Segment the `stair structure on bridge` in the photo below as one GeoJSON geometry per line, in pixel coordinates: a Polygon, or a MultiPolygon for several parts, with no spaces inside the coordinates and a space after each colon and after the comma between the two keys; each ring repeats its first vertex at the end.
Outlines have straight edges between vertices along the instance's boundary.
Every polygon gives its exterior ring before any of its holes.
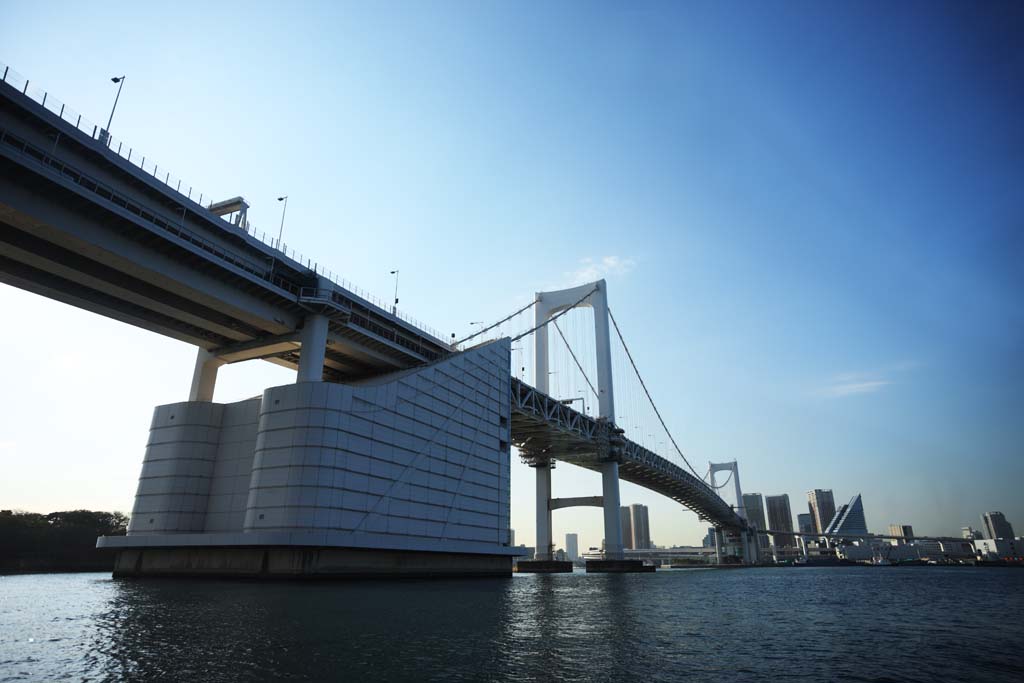
{"type": "Polygon", "coordinates": [[[129,148],[0,66],[0,282],[184,341],[198,348],[188,401],[156,407],[127,537],[101,537],[97,545],[118,552],[115,574],[310,577],[394,574],[418,575],[509,574],[515,549],[509,546],[509,463],[512,444],[535,471],[537,491],[537,562],[552,563],[551,512],[563,506],[602,506],[607,549],[595,572],[640,569],[623,560],[619,508],[619,478],[669,496],[734,537],[747,535],[746,522],[703,480],[628,438],[615,423],[606,285],[604,281],[535,296],[535,328],[513,339],[534,335],[536,388],[512,377],[509,337],[463,350],[395,310],[384,306],[310,262],[259,239],[243,215],[249,205],[240,197],[211,205],[129,148]],[[593,418],[549,394],[548,325],[579,305],[594,308],[599,414],[593,418]],[[224,364],[259,358],[297,370],[296,384],[267,389],[259,398],[226,405],[213,402],[218,370],[224,364]],[[581,499],[552,499],[550,474],[557,460],[602,473],[602,495],[581,499]]]}

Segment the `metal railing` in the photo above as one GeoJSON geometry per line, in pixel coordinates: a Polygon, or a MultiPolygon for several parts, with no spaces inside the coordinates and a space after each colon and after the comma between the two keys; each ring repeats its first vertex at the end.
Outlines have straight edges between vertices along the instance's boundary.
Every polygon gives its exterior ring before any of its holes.
{"type": "MultiPolygon", "coordinates": [[[[165,185],[171,190],[207,208],[212,202],[212,196],[198,191],[145,155],[123,141],[112,136],[107,131],[44,90],[34,85],[8,65],[0,61],[0,81],[32,100],[80,132],[106,148],[108,152],[133,165],[165,185]]],[[[246,220],[243,226],[220,219],[226,224],[240,229],[266,246],[280,252],[286,257],[379,308],[382,312],[395,316],[444,343],[444,338],[439,331],[389,304],[383,299],[355,285],[338,274],[276,239],[264,231],[260,232],[246,220]]]]}

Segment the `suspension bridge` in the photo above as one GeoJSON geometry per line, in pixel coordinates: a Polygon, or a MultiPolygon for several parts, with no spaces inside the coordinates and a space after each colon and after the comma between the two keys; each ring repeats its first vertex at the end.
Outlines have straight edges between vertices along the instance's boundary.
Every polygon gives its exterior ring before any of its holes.
{"type": "Polygon", "coordinates": [[[404,552],[422,562],[422,573],[446,573],[438,555],[508,558],[508,451],[511,444],[537,475],[537,561],[551,561],[551,511],[580,504],[604,508],[605,557],[613,562],[622,557],[619,478],[669,497],[730,536],[738,553],[751,562],[758,552],[743,512],[738,480],[736,509],[719,495],[712,468],[703,475],[692,467],[661,415],[611,309],[605,281],[539,294],[515,312],[457,341],[443,336],[256,230],[246,219],[247,204],[240,197],[214,203],[0,63],[0,281],[195,345],[198,351],[188,403],[157,407],[128,537],[100,540],[100,546],[118,550],[120,573],[165,573],[182,564],[175,550],[214,547],[235,567],[243,548],[266,547],[260,571],[291,573],[346,572],[354,560],[323,560],[325,552],[404,552]],[[211,409],[218,367],[255,358],[296,369],[298,384],[323,387],[302,394],[268,389],[259,405],[211,409]],[[558,461],[601,473],[602,495],[584,498],[552,498],[551,471],[558,461]],[[198,456],[194,436],[231,429],[244,436],[209,441],[198,456]],[[243,475],[226,475],[225,457],[248,463],[243,475]],[[317,569],[308,570],[310,547],[318,548],[317,569]]]}

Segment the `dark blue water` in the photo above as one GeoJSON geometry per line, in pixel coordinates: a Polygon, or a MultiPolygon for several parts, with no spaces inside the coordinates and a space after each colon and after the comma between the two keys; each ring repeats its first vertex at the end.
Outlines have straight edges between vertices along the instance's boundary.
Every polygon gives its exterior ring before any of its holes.
{"type": "Polygon", "coordinates": [[[737,681],[778,679],[894,681],[1024,681],[1024,571],[1012,569],[934,568],[822,568],[666,571],[640,575],[519,576],[498,580],[322,583],[316,584],[157,580],[112,580],[102,573],[0,577],[0,680],[163,680],[218,681],[284,679],[309,680],[737,681]]]}

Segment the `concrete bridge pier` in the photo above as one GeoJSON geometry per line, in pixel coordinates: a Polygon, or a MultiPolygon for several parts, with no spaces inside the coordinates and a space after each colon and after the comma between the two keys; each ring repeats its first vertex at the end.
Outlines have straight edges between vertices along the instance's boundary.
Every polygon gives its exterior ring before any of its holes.
{"type": "Polygon", "coordinates": [[[566,507],[577,504],[584,504],[576,500],[564,499],[560,501],[553,501],[551,494],[551,474],[554,463],[550,460],[541,460],[532,465],[536,475],[536,548],[533,560],[520,560],[517,564],[517,571],[521,573],[571,573],[573,569],[572,562],[555,560],[553,554],[552,529],[552,510],[556,507],[566,507]]]}
{"type": "Polygon", "coordinates": [[[601,464],[605,544],[605,558],[609,560],[621,560],[623,556],[623,538],[621,524],[618,462],[609,461],[601,464]]]}
{"type": "Polygon", "coordinates": [[[190,402],[200,401],[209,402],[213,401],[214,392],[218,368],[226,363],[206,349],[200,348],[198,350],[189,397],[190,402]]]}
{"type": "Polygon", "coordinates": [[[325,315],[311,314],[306,316],[303,327],[300,333],[301,352],[296,382],[318,382],[323,381],[323,373],[328,337],[328,319],[325,315]]]}
{"type": "Polygon", "coordinates": [[[535,560],[548,561],[553,560],[551,494],[551,479],[552,463],[548,461],[543,463],[539,463],[534,467],[536,475],[536,541],[535,560]]]}

